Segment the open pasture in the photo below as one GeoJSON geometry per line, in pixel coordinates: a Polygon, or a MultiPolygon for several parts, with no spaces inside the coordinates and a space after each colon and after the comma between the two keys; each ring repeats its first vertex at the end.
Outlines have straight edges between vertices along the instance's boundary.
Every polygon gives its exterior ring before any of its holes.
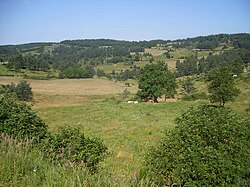
{"type": "MultiPolygon", "coordinates": [[[[137,92],[137,84],[133,83],[130,87],[126,87],[123,82],[118,82],[110,81],[106,79],[68,79],[46,80],[35,80],[29,79],[27,80],[30,84],[34,93],[34,108],[44,107],[49,106],[55,106],[76,105],[80,105],[86,103],[91,103],[97,101],[104,100],[107,96],[118,95],[123,93],[124,89],[128,89],[132,95],[137,92]]],[[[0,77],[0,84],[5,84],[18,83],[23,78],[15,77],[0,77]]]]}
{"type": "MultiPolygon", "coordinates": [[[[34,92],[34,103],[33,107],[49,127],[50,130],[55,132],[62,127],[69,126],[78,126],[88,136],[101,138],[108,147],[110,155],[101,165],[103,169],[120,180],[124,180],[132,178],[138,174],[143,164],[143,159],[149,148],[161,139],[165,130],[170,129],[174,127],[174,119],[191,106],[197,105],[195,102],[171,102],[155,104],[149,103],[129,104],[119,96],[126,87],[133,93],[137,91],[137,86],[125,87],[124,83],[109,81],[105,79],[98,79],[76,80],[63,79],[61,80],[28,80],[32,87],[34,92]]],[[[0,77],[0,84],[10,84],[11,82],[18,83],[22,78],[6,77],[0,77]]]]}

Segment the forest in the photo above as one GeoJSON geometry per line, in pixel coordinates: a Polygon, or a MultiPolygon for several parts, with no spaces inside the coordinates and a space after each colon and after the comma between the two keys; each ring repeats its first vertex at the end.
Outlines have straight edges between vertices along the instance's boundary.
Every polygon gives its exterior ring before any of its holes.
{"type": "MultiPolygon", "coordinates": [[[[90,78],[96,75],[97,65],[109,64],[126,63],[135,66],[137,62],[145,61],[151,63],[154,61],[153,55],[145,50],[154,48],[164,50],[165,60],[173,58],[172,53],[179,49],[186,49],[191,51],[195,51],[195,55],[180,58],[176,60],[176,77],[205,73],[218,66],[225,64],[231,68],[234,74],[238,74],[243,71],[243,67],[250,62],[250,34],[219,34],[171,41],[157,40],[132,42],[107,39],[66,40],[58,43],[36,43],[16,45],[12,45],[0,46],[0,61],[4,63],[8,69],[17,72],[23,69],[35,71],[42,71],[46,72],[51,70],[60,72],[60,78],[90,78]],[[198,57],[197,54],[203,51],[209,51],[209,56],[198,57]]],[[[113,73],[118,79],[125,79],[133,77],[139,77],[135,67],[132,71],[128,70],[124,73],[134,74],[132,75],[123,75],[123,72],[118,72],[119,76],[113,73]]]]}

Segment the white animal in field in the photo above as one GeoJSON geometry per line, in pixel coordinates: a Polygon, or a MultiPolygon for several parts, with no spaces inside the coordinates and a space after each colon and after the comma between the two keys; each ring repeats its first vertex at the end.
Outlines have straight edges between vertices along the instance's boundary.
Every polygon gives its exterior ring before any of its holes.
{"type": "Polygon", "coordinates": [[[127,103],[131,104],[132,103],[134,102],[132,101],[127,101],[127,103]]]}
{"type": "Polygon", "coordinates": [[[138,104],[138,101],[135,101],[132,103],[137,104],[138,104]]]}

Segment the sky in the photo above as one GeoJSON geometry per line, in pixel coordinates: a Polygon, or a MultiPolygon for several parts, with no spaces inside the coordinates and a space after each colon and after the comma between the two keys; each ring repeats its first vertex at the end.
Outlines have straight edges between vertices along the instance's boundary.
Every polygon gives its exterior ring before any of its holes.
{"type": "Polygon", "coordinates": [[[250,0],[0,0],[0,45],[9,44],[16,44],[38,42],[57,42],[68,39],[92,39],[103,38],[134,41],[160,39],[169,40],[223,33],[250,33],[250,0]]]}

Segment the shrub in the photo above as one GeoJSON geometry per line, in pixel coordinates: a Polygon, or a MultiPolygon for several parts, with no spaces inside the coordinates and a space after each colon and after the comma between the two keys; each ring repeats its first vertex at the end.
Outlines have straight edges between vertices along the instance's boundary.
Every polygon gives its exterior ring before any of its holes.
{"type": "Polygon", "coordinates": [[[12,83],[9,85],[3,85],[3,90],[0,92],[6,95],[13,95],[17,98],[22,101],[27,101],[32,100],[33,96],[32,89],[30,86],[30,84],[26,81],[22,80],[24,81],[20,81],[16,86],[14,83],[12,83]]]}
{"type": "Polygon", "coordinates": [[[37,141],[38,140],[45,138],[47,133],[47,127],[44,123],[29,106],[24,103],[22,103],[11,98],[4,97],[0,97],[0,133],[5,134],[6,134],[13,137],[14,138],[27,139],[33,139],[37,141]]]}
{"type": "Polygon", "coordinates": [[[72,128],[69,127],[61,129],[58,133],[52,134],[49,138],[44,141],[43,146],[46,156],[66,166],[78,165],[79,166],[85,166],[92,170],[96,169],[97,164],[105,158],[107,149],[104,145],[102,141],[98,139],[93,139],[87,138],[84,134],[80,132],[79,128],[72,128]]]}
{"type": "Polygon", "coordinates": [[[208,99],[208,97],[205,92],[196,92],[188,95],[184,95],[182,98],[182,100],[187,101],[191,101],[200,100],[198,99],[204,100],[208,99]]]}
{"type": "Polygon", "coordinates": [[[247,117],[241,116],[230,109],[226,108],[207,106],[201,106],[197,109],[191,109],[176,120],[177,125],[173,131],[166,132],[165,136],[158,146],[151,149],[150,153],[146,156],[146,165],[145,170],[150,178],[152,180],[160,185],[165,185],[170,186],[174,185],[189,186],[228,186],[233,185],[238,186],[242,185],[247,181],[249,181],[250,171],[250,144],[249,140],[250,136],[250,121],[247,117]]]}
{"type": "Polygon", "coordinates": [[[33,97],[32,88],[31,88],[29,83],[28,82],[23,80],[24,81],[20,81],[19,84],[16,85],[15,92],[19,100],[24,101],[28,101],[32,99],[33,97]]]}

